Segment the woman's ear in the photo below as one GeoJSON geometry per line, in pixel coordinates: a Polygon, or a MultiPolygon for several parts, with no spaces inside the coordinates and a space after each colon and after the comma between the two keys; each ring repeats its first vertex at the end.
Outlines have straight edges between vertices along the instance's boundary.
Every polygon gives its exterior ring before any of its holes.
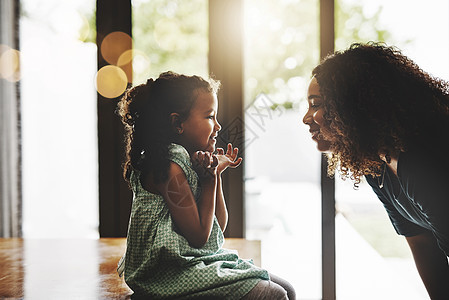
{"type": "Polygon", "coordinates": [[[171,113],[169,117],[170,117],[170,123],[173,131],[178,134],[182,134],[183,132],[183,126],[180,115],[177,113],[171,113]]]}

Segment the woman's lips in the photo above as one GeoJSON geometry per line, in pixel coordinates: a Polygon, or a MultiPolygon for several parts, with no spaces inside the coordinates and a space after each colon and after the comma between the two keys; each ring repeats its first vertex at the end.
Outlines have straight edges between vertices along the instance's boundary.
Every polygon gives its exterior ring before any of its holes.
{"type": "Polygon", "coordinates": [[[314,140],[318,139],[318,135],[320,134],[320,130],[318,129],[316,130],[310,130],[311,136],[312,134],[312,139],[316,139],[314,140]]]}

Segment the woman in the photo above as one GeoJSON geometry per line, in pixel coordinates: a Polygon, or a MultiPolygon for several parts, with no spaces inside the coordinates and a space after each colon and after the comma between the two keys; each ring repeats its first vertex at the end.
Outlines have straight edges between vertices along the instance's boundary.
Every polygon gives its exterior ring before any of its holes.
{"type": "Polygon", "coordinates": [[[302,121],[310,127],[310,131],[319,151],[328,153],[330,176],[337,168],[342,177],[352,179],[356,188],[363,176],[382,202],[397,233],[405,236],[412,252],[417,268],[429,294],[432,299],[449,299],[449,270],[447,257],[449,253],[449,163],[449,84],[426,73],[397,49],[376,43],[354,44],[348,49],[329,56],[313,70],[308,92],[309,109],[302,121]]]}

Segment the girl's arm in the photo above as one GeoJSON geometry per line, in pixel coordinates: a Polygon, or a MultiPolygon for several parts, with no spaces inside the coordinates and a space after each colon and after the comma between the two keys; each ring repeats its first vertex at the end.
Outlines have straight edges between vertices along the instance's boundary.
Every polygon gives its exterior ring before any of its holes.
{"type": "Polygon", "coordinates": [[[412,252],[417,269],[426,288],[431,299],[449,299],[449,269],[447,257],[439,247],[435,239],[431,233],[423,234],[406,238],[412,252]]]}
{"type": "Polygon", "coordinates": [[[222,231],[224,232],[227,226],[228,218],[228,214],[226,205],[223,192],[221,174],[217,174],[217,184],[216,203],[216,207],[215,214],[222,231]]]}
{"type": "Polygon", "coordinates": [[[243,158],[237,158],[238,152],[238,148],[233,148],[232,144],[228,144],[226,154],[222,148],[218,148],[217,151],[218,164],[217,169],[217,182],[216,205],[216,210],[215,214],[217,218],[219,224],[223,232],[225,231],[227,225],[228,219],[228,214],[224,195],[222,186],[222,182],[221,173],[228,167],[237,168],[240,164],[243,158]]]}
{"type": "Polygon", "coordinates": [[[168,175],[168,180],[164,183],[159,185],[158,189],[162,195],[166,202],[173,220],[180,232],[187,240],[192,247],[200,248],[205,245],[210,235],[213,223],[216,201],[216,189],[217,185],[216,170],[211,154],[196,154],[193,158],[197,164],[202,165],[207,171],[199,174],[202,191],[197,207],[194,196],[191,190],[186,177],[180,166],[174,163],[170,164],[168,175]]]}

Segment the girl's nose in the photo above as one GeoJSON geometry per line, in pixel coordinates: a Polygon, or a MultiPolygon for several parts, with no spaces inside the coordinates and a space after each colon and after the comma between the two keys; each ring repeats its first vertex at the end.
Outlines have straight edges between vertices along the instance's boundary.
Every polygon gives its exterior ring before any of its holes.
{"type": "Polygon", "coordinates": [[[221,126],[219,122],[217,120],[216,122],[215,129],[217,132],[221,130],[222,127],[221,126]]]}

